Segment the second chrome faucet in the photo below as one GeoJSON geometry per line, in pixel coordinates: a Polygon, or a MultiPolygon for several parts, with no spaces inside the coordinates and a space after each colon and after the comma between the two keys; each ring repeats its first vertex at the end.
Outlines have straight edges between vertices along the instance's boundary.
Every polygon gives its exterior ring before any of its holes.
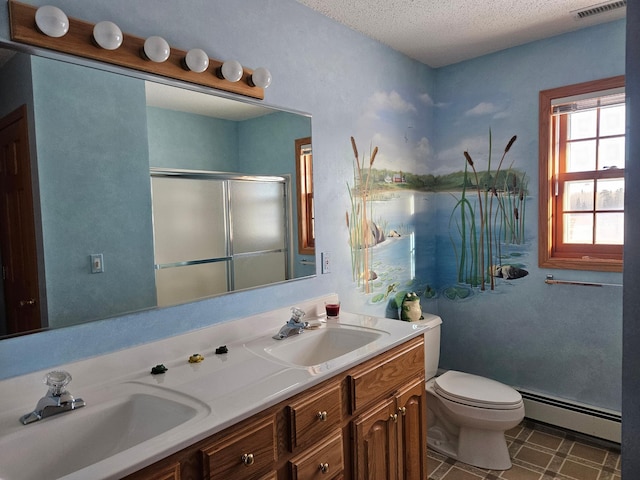
{"type": "Polygon", "coordinates": [[[302,310],[296,307],[292,307],[291,310],[292,312],[291,317],[285,325],[280,329],[278,333],[273,336],[274,339],[281,340],[288,337],[302,333],[310,324],[301,320],[307,314],[302,310]]]}

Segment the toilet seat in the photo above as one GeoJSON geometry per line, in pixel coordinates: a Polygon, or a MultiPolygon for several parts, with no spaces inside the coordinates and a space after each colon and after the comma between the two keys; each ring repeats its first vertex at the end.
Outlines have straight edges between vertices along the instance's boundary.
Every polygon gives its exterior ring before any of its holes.
{"type": "Polygon", "coordinates": [[[511,410],[520,408],[523,404],[521,395],[514,389],[499,382],[479,376],[456,371],[448,371],[434,380],[434,389],[436,394],[446,399],[457,403],[480,408],[496,410],[511,410]]]}

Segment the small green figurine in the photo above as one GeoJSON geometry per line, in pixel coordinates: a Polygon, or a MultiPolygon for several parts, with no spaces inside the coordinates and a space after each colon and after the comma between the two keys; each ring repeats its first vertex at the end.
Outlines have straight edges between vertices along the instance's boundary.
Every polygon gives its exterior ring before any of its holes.
{"type": "Polygon", "coordinates": [[[405,321],[417,321],[423,318],[419,296],[414,292],[410,292],[405,295],[400,309],[401,311],[401,319],[405,321]]]}

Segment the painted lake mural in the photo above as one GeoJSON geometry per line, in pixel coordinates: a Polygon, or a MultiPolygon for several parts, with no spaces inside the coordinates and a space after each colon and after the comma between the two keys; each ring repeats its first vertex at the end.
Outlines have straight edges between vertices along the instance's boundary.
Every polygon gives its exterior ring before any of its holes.
{"type": "Polygon", "coordinates": [[[515,169],[508,153],[518,138],[515,134],[504,147],[496,148],[490,131],[483,163],[475,161],[469,151],[460,151],[460,169],[449,173],[437,174],[419,174],[386,168],[375,163],[380,149],[376,145],[365,152],[359,151],[355,137],[350,137],[353,154],[353,179],[347,185],[351,207],[344,215],[348,231],[353,282],[359,292],[365,295],[370,305],[386,305],[386,316],[397,319],[399,306],[407,292],[416,292],[423,305],[438,298],[460,301],[471,300],[477,293],[498,290],[506,281],[510,284],[528,275],[529,245],[526,228],[527,203],[531,201],[526,172],[515,169]]]}

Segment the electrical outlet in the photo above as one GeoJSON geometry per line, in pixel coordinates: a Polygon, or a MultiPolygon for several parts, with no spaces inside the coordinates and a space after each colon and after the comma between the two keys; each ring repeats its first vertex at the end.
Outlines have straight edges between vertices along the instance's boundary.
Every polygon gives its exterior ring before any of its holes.
{"type": "Polygon", "coordinates": [[[330,273],[330,253],[328,252],[322,252],[322,274],[326,274],[330,273]]]}
{"type": "Polygon", "coordinates": [[[103,254],[92,254],[90,255],[91,263],[91,273],[103,273],[104,269],[103,254]]]}

